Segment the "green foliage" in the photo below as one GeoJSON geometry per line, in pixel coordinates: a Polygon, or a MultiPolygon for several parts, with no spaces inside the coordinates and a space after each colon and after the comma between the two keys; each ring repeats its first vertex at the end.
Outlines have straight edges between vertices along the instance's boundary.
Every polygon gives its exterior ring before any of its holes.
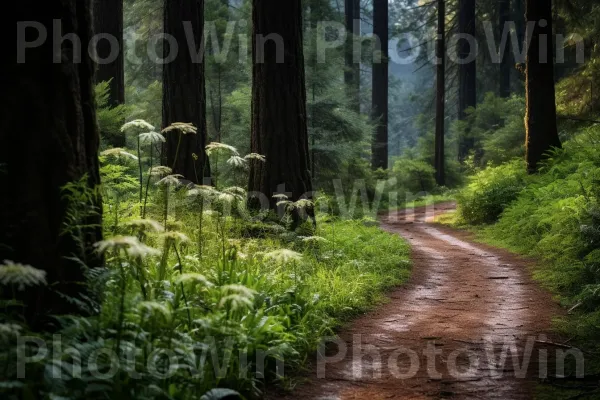
{"type": "Polygon", "coordinates": [[[484,228],[482,234],[487,241],[542,260],[534,276],[558,294],[564,305],[575,308],[568,328],[571,335],[576,334],[581,339],[598,337],[600,322],[600,196],[600,157],[597,149],[600,144],[600,128],[594,127],[582,131],[564,144],[564,150],[557,151],[544,167],[540,174],[523,179],[524,168],[520,160],[482,171],[475,177],[473,182],[459,197],[461,216],[469,223],[493,222],[488,213],[496,215],[504,209],[497,224],[484,228]]]}
{"type": "Polygon", "coordinates": [[[523,161],[513,161],[497,167],[492,167],[482,170],[472,177],[470,182],[465,189],[461,191],[457,197],[459,204],[458,212],[461,219],[465,222],[472,225],[491,223],[496,222],[502,213],[512,202],[516,200],[520,192],[524,189],[525,185],[526,173],[523,161]]]}
{"type": "Polygon", "coordinates": [[[126,105],[119,105],[112,108],[109,104],[109,82],[101,82],[96,85],[95,90],[97,109],[97,118],[102,137],[106,142],[110,143],[115,140],[116,137],[123,135],[120,130],[122,124],[131,113],[131,107],[126,105]]]}
{"type": "Polygon", "coordinates": [[[477,105],[477,109],[469,109],[467,118],[462,121],[456,120],[451,127],[452,137],[468,137],[473,138],[475,143],[474,160],[477,166],[485,166],[489,164],[498,165],[514,158],[524,156],[524,144],[525,140],[524,119],[525,100],[521,97],[515,96],[505,99],[496,96],[492,93],[487,93],[483,101],[477,105]]]}
{"type": "MultiPolygon", "coordinates": [[[[330,335],[341,323],[382,301],[384,291],[405,281],[409,275],[408,246],[400,237],[381,231],[369,221],[342,221],[327,214],[319,214],[317,228],[305,223],[292,233],[284,226],[285,222],[261,221],[261,215],[250,215],[245,208],[245,190],[235,187],[186,186],[165,167],[150,166],[150,171],[139,170],[138,160],[148,161],[149,146],[142,146],[137,157],[124,149],[108,149],[101,155],[104,205],[104,240],[95,246],[107,263],[106,271],[89,271],[90,295],[103,301],[98,313],[90,317],[56,316],[55,334],[60,335],[60,344],[52,340],[52,334],[35,334],[48,345],[49,355],[25,364],[26,379],[17,379],[16,370],[3,369],[0,396],[7,399],[33,398],[74,399],[239,399],[237,392],[251,398],[259,397],[266,381],[289,385],[291,372],[302,368],[322,337],[330,335]],[[98,365],[88,363],[93,356],[98,365]]],[[[0,358],[5,366],[15,365],[22,354],[37,354],[37,345],[32,340],[17,342],[17,335],[33,335],[21,321],[0,313],[0,358]]],[[[20,291],[46,285],[43,272],[8,260],[0,266],[0,287],[20,291]]],[[[210,156],[238,154],[234,147],[211,142],[210,156]]],[[[76,232],[83,224],[84,210],[74,216],[70,230],[76,232]]],[[[141,120],[127,124],[128,130],[148,128],[141,120]]],[[[294,203],[285,202],[286,208],[306,208],[305,200],[294,203]]],[[[74,193],[75,184],[64,189],[74,193]]],[[[261,163],[259,154],[250,157],[261,163]]]]}
{"type": "Polygon", "coordinates": [[[424,161],[407,158],[401,158],[394,163],[393,170],[394,177],[397,177],[399,186],[414,193],[423,192],[428,192],[430,193],[435,190],[436,186],[435,179],[435,169],[428,163],[424,161]]]}

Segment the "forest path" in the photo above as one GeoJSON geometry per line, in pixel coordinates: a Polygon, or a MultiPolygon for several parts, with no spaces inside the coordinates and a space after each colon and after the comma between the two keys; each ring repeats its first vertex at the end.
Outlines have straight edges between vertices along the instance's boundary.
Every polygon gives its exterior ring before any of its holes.
{"type": "MultiPolygon", "coordinates": [[[[550,331],[551,319],[562,312],[549,295],[531,280],[527,261],[505,251],[471,241],[469,234],[433,224],[434,215],[455,209],[454,203],[400,211],[382,217],[382,228],[405,237],[412,246],[413,276],[407,284],[391,293],[390,302],[354,321],[340,333],[340,342],[327,345],[326,358],[319,359],[306,384],[299,385],[287,398],[323,400],[437,399],[441,398],[464,399],[531,399],[533,386],[539,375],[540,345],[551,355],[557,348],[539,342],[549,341],[544,334],[550,331]],[[528,368],[523,363],[529,358],[528,368]]],[[[553,365],[548,369],[550,374],[554,373],[553,365]]]]}

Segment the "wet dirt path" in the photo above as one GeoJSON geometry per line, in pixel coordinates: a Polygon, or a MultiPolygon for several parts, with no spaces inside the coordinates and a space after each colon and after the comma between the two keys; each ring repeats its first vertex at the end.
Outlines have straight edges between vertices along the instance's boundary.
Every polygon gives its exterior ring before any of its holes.
{"type": "MultiPolygon", "coordinates": [[[[556,350],[542,342],[547,341],[552,317],[561,313],[548,294],[531,281],[526,261],[507,252],[472,242],[468,234],[432,224],[434,214],[452,211],[453,203],[382,216],[382,229],[402,235],[412,245],[413,275],[409,283],[391,293],[390,302],[356,320],[343,330],[337,343],[332,341],[321,354],[307,383],[299,385],[291,395],[270,397],[317,400],[384,399],[531,399],[534,386],[544,368],[544,353],[556,350]]],[[[554,373],[552,364],[548,373],[554,373]]]]}

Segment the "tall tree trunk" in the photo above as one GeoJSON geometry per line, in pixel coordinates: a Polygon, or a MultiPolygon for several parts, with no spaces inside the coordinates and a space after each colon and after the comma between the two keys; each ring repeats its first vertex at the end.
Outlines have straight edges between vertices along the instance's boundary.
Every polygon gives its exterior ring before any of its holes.
{"type": "MultiPolygon", "coordinates": [[[[173,173],[182,175],[188,180],[198,184],[203,182],[204,177],[210,177],[210,168],[205,149],[207,138],[204,63],[203,55],[198,53],[205,48],[202,44],[204,24],[204,0],[189,1],[185,0],[164,0],[164,31],[173,37],[179,45],[179,54],[172,62],[163,65],[163,126],[166,127],[176,122],[192,123],[198,129],[197,134],[182,135],[179,131],[167,134],[167,140],[165,144],[166,165],[173,169],[173,173]],[[189,23],[193,34],[196,54],[192,54],[187,47],[192,45],[186,36],[183,22],[189,23]]],[[[165,45],[164,55],[166,59],[170,54],[169,46],[165,45]]]]}
{"type": "MultiPolygon", "coordinates": [[[[465,111],[471,107],[476,107],[477,99],[477,91],[476,60],[466,63],[459,64],[459,105],[458,114],[460,120],[464,120],[467,115],[465,111]]],[[[476,37],[476,0],[459,0],[459,6],[458,25],[459,33],[472,38],[476,37]]],[[[459,138],[459,159],[463,161],[474,146],[474,141],[470,136],[469,129],[464,137],[459,138]]],[[[461,39],[459,46],[459,59],[465,60],[475,53],[467,40],[461,39]]]]}
{"type": "Polygon", "coordinates": [[[298,201],[303,195],[312,199],[312,185],[309,168],[309,157],[303,39],[302,0],[253,0],[253,71],[251,152],[264,155],[267,162],[252,161],[250,172],[249,191],[266,196],[272,209],[276,208],[277,199],[271,197],[278,193],[285,193],[291,201],[298,201]],[[282,48],[278,48],[276,41],[268,40],[263,44],[259,37],[276,34],[283,39],[282,48]],[[277,59],[283,54],[283,62],[278,64],[277,59]]]}
{"type": "Polygon", "coordinates": [[[515,23],[517,40],[518,38],[520,49],[524,43],[526,30],[525,17],[525,0],[513,0],[513,12],[515,23]]]}
{"type": "Polygon", "coordinates": [[[445,69],[446,65],[445,44],[445,38],[446,34],[445,29],[445,0],[438,0],[438,34],[436,46],[437,67],[436,96],[436,120],[435,143],[435,157],[436,181],[439,186],[445,185],[445,132],[445,69]]]}
{"type": "Polygon", "coordinates": [[[350,101],[351,109],[358,113],[360,112],[360,59],[355,59],[354,54],[354,45],[356,38],[360,36],[361,32],[360,9],[360,0],[345,0],[345,15],[346,31],[348,35],[345,56],[345,71],[344,78],[350,101]]]}
{"type": "Polygon", "coordinates": [[[544,159],[547,152],[555,147],[561,147],[557,129],[553,54],[552,43],[552,5],[550,0],[527,0],[526,20],[536,22],[531,42],[527,52],[526,79],[526,156],[528,172],[535,173],[539,168],[540,162],[544,159]]]}
{"type": "Polygon", "coordinates": [[[372,117],[377,126],[372,146],[372,168],[376,169],[380,168],[384,169],[388,169],[388,65],[388,35],[388,0],[373,0],[373,27],[374,35],[380,39],[381,47],[381,60],[374,60],[372,71],[372,117]]]}
{"type": "MultiPolygon", "coordinates": [[[[500,97],[506,98],[510,97],[511,91],[511,81],[512,59],[511,55],[512,53],[511,48],[512,50],[510,35],[508,35],[508,39],[500,65],[499,88],[499,93],[500,97]]],[[[500,38],[505,28],[508,29],[506,26],[510,19],[511,11],[511,0],[500,0],[498,4],[499,22],[499,30],[500,38]]]]}
{"type": "MultiPolygon", "coordinates": [[[[81,261],[89,268],[102,267],[102,260],[94,250],[93,244],[102,239],[101,219],[101,198],[92,195],[86,203],[65,196],[60,189],[71,182],[81,182],[80,190],[94,190],[100,181],[98,159],[99,134],[97,130],[93,84],[95,67],[84,46],[80,62],[73,63],[73,46],[69,40],[64,43],[60,63],[53,63],[54,52],[52,40],[48,40],[40,46],[26,50],[24,64],[8,60],[0,66],[0,79],[2,86],[0,114],[0,186],[7,191],[0,198],[0,260],[12,260],[46,271],[48,287],[26,291],[24,297],[26,318],[37,327],[53,314],[84,312],[59,293],[84,302],[85,282],[81,261]],[[76,209],[80,218],[74,218],[76,209]]],[[[92,37],[91,0],[23,0],[14,4],[15,26],[19,20],[40,22],[49,32],[53,32],[53,19],[62,20],[62,35],[74,34],[87,44],[92,37]]],[[[26,37],[30,40],[37,38],[35,30],[31,29],[26,37]]]]}
{"type": "MultiPolygon", "coordinates": [[[[108,59],[111,55],[111,51],[118,51],[116,60],[110,63],[100,63],[97,68],[96,78],[96,82],[109,82],[109,106],[114,107],[120,105],[125,104],[125,86],[124,63],[123,16],[123,0],[94,0],[94,29],[96,33],[107,34],[116,38],[119,45],[119,49],[113,48],[108,40],[104,39],[99,41],[97,45],[98,58],[101,60],[108,59]]],[[[102,132],[104,137],[108,140],[111,145],[115,147],[124,147],[126,142],[125,137],[121,132],[102,132]]]]}

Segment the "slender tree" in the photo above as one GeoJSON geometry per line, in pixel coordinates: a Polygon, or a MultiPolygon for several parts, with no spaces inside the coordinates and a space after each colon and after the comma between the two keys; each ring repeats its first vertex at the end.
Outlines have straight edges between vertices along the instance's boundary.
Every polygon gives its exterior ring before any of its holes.
{"type": "MultiPolygon", "coordinates": [[[[101,62],[97,66],[96,82],[109,82],[109,106],[114,107],[120,105],[125,104],[125,86],[123,32],[123,0],[94,0],[94,29],[96,33],[109,35],[117,39],[118,48],[106,39],[99,40],[97,46],[97,54],[99,60],[111,60],[111,57],[117,56],[111,63],[101,62]]],[[[103,132],[105,138],[115,147],[125,147],[125,136],[119,132],[103,132]]]]}
{"type": "Polygon", "coordinates": [[[373,63],[372,74],[372,118],[377,123],[377,127],[372,145],[372,168],[376,169],[380,168],[384,169],[388,169],[388,83],[389,79],[388,72],[388,40],[389,36],[388,29],[388,0],[373,0],[373,27],[374,35],[379,38],[380,46],[380,57],[376,57],[373,63]]]}
{"type": "Polygon", "coordinates": [[[526,7],[526,21],[535,23],[533,29],[531,43],[527,50],[526,75],[526,152],[527,168],[530,173],[535,173],[548,151],[556,147],[561,147],[557,126],[554,73],[554,67],[552,43],[552,4],[550,0],[527,0],[526,7]]]}
{"type": "MultiPolygon", "coordinates": [[[[462,38],[459,43],[459,59],[464,61],[460,63],[458,70],[459,86],[459,103],[458,115],[460,120],[464,120],[467,116],[466,110],[472,107],[476,107],[477,97],[477,78],[476,74],[477,70],[475,55],[475,50],[468,39],[462,38]]],[[[476,0],[459,0],[458,23],[458,29],[460,34],[466,37],[475,39],[476,35],[476,0]]],[[[467,136],[459,138],[459,159],[464,160],[474,145],[474,142],[467,129],[467,136]]]]}
{"type": "MultiPolygon", "coordinates": [[[[93,83],[95,66],[86,50],[82,51],[80,63],[74,60],[80,55],[73,41],[65,40],[60,53],[56,53],[51,39],[37,46],[26,48],[18,44],[18,60],[6,60],[0,68],[2,87],[0,110],[0,184],[5,192],[0,198],[0,260],[13,260],[45,271],[48,286],[25,292],[23,299],[26,307],[25,314],[33,325],[41,324],[50,314],[77,313],[81,311],[74,300],[84,301],[84,265],[90,268],[102,267],[102,260],[94,250],[93,244],[102,238],[100,197],[91,194],[100,182],[98,159],[99,136],[96,123],[93,83]],[[74,182],[73,190],[70,195],[61,189],[74,182]]],[[[53,19],[61,19],[63,35],[73,34],[84,43],[89,43],[92,36],[92,0],[24,0],[14,4],[15,26],[20,21],[36,21],[51,33],[53,29],[53,19]]],[[[38,37],[35,29],[28,28],[23,38],[30,41],[38,37]]]]}
{"type": "MultiPolygon", "coordinates": [[[[511,91],[511,72],[512,68],[511,47],[512,49],[510,35],[509,34],[505,49],[499,68],[499,93],[500,97],[506,98],[510,97],[511,91]]],[[[501,36],[504,29],[508,29],[506,26],[510,19],[511,11],[511,0],[501,0],[498,2],[499,26],[499,33],[501,36]]]]}
{"type": "Polygon", "coordinates": [[[438,0],[438,21],[436,49],[437,64],[436,97],[436,119],[435,142],[435,159],[436,181],[439,186],[445,186],[445,121],[445,70],[446,64],[445,47],[446,39],[445,41],[446,32],[445,21],[446,17],[445,4],[445,0],[438,0]]]}
{"type": "MultiPolygon", "coordinates": [[[[166,34],[171,35],[179,45],[179,52],[173,61],[165,64],[163,70],[163,126],[166,127],[176,122],[192,123],[197,129],[197,134],[189,134],[185,135],[181,132],[172,132],[167,135],[167,140],[165,144],[165,161],[167,166],[173,169],[173,173],[184,175],[186,179],[195,183],[202,183],[205,177],[210,177],[210,168],[205,149],[207,139],[206,116],[206,105],[204,71],[204,46],[202,42],[204,25],[204,0],[189,1],[185,0],[164,0],[164,29],[166,34]],[[186,30],[192,35],[189,39],[186,34],[186,30]],[[189,52],[188,46],[194,50],[189,52]]],[[[165,45],[163,58],[167,59],[175,49],[165,45]]]]}
{"type": "Polygon", "coordinates": [[[309,167],[309,162],[303,41],[302,0],[253,0],[253,58],[252,121],[251,146],[252,152],[264,155],[267,162],[254,161],[251,165],[249,187],[249,191],[262,194],[268,198],[272,209],[276,209],[278,200],[272,196],[276,194],[286,194],[290,200],[297,201],[303,196],[312,199],[312,185],[309,167]]]}
{"type": "Polygon", "coordinates": [[[354,44],[357,37],[361,35],[360,6],[360,0],[345,0],[345,17],[346,31],[348,35],[345,54],[345,68],[344,78],[352,109],[357,112],[360,112],[360,59],[355,59],[354,50],[354,44]]]}

